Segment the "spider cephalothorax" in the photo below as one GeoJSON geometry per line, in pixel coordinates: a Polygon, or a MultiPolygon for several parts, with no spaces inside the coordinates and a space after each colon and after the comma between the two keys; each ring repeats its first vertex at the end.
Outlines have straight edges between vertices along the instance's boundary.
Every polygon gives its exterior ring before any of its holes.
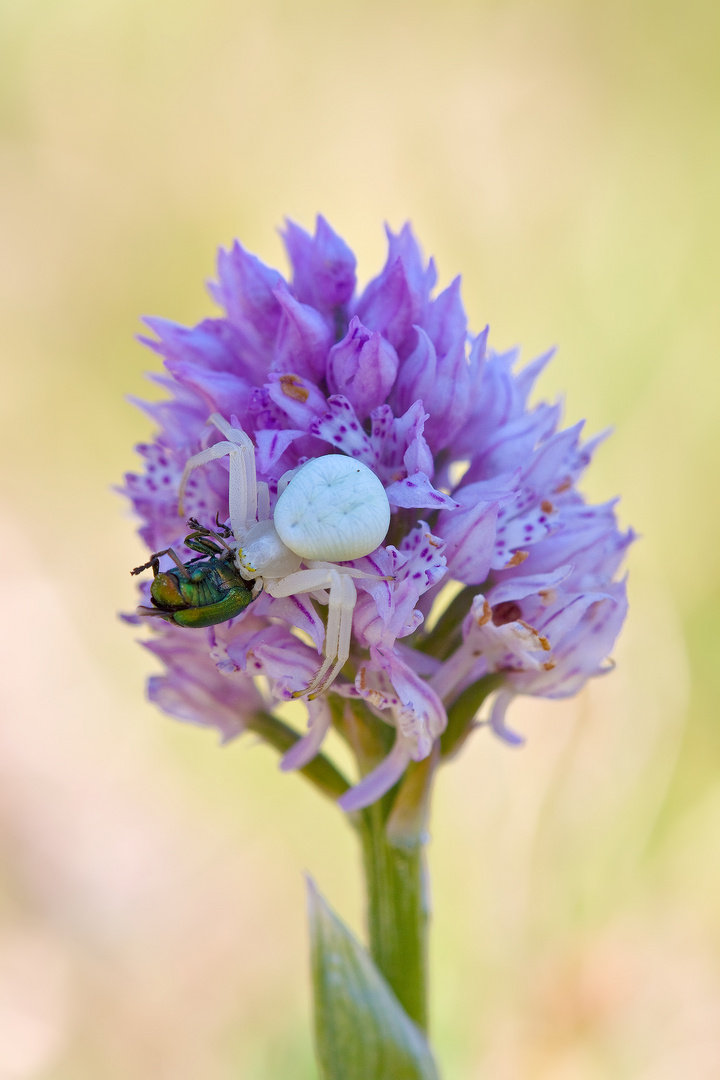
{"type": "Polygon", "coordinates": [[[342,563],[370,554],[385,539],[390,521],[390,506],[382,483],[367,466],[345,455],[333,454],[313,459],[284,476],[278,484],[279,496],[271,515],[268,484],[257,480],[254,445],[247,434],[215,413],[209,419],[226,438],[190,458],[185,465],[179,496],[181,513],[185,486],[192,469],[222,457],[229,456],[229,519],[236,548],[235,565],[242,578],[254,581],[254,596],[262,589],[276,598],[328,590],[328,610],[324,662],[308,686],[296,696],[316,696],[328,688],[349,658],[353,611],[358,597],[353,579],[376,577],[342,563]]]}

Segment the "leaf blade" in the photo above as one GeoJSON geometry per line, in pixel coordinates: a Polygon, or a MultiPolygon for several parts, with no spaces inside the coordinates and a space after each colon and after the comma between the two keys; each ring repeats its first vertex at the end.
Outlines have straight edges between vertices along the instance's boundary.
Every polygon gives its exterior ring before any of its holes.
{"type": "Polygon", "coordinates": [[[308,878],[308,900],[311,934],[311,952],[314,998],[316,1050],[321,1080],[440,1080],[426,1037],[406,1014],[393,992],[369,955],[322,898],[312,881],[308,878]]]}

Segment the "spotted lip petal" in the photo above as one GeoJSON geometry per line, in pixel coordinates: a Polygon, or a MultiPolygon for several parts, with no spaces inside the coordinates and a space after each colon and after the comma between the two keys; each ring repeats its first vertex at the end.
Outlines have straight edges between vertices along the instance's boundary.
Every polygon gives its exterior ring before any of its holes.
{"type": "MultiPolygon", "coordinates": [[[[458,278],[436,296],[434,263],[426,260],[408,224],[388,237],[388,257],[382,270],[356,298],[355,256],[321,216],[312,235],[289,221],[283,236],[292,267],[291,282],[237,244],[219,253],[217,281],[210,288],[223,313],[189,328],[155,317],[143,342],[164,359],[166,374],[151,376],[167,393],[167,399],[141,404],[158,428],[154,441],[138,446],[143,468],[127,474],[123,488],[140,519],[140,534],[154,553],[172,547],[186,560],[194,556],[183,544],[187,526],[177,513],[178,485],[188,459],[222,438],[207,418],[212,411],[246,432],[254,444],[256,469],[272,513],[289,501],[279,489],[305,463],[327,458],[367,469],[385,498],[389,523],[356,549],[307,548],[304,559],[319,551],[370,577],[357,578],[350,661],[328,692],[362,699],[398,733],[389,757],[341,801],[348,810],[366,806],[400,778],[409,761],[427,755],[446,724],[445,706],[482,675],[498,671],[504,682],[488,722],[499,738],[519,742],[504,718],[515,694],[564,697],[601,672],[628,610],[625,582],[614,580],[635,533],[618,529],[615,503],[587,504],[577,486],[604,434],[583,443],[581,424],[561,430],[559,404],[527,404],[549,352],[517,371],[518,351],[495,352],[486,330],[469,334],[458,278]],[[451,580],[470,589],[442,649],[432,648],[426,621],[443,586],[451,580]]],[[[150,647],[165,668],[149,682],[150,698],[172,716],[217,727],[226,739],[243,731],[256,711],[291,697],[312,681],[322,659],[325,624],[316,606],[328,603],[328,590],[274,598],[267,589],[232,621],[199,631],[153,620],[150,647]],[[267,688],[261,696],[254,678],[261,675],[267,688]]],[[[228,463],[220,458],[193,472],[186,487],[186,511],[208,526],[228,520],[228,463]]],[[[309,730],[284,760],[284,768],[302,767],[318,750],[330,723],[327,699],[308,703],[309,730]]],[[[370,535],[371,516],[361,497],[357,532],[370,535]]],[[[322,498],[313,516],[326,516],[322,498]]],[[[332,531],[314,521],[318,535],[332,531]]]]}

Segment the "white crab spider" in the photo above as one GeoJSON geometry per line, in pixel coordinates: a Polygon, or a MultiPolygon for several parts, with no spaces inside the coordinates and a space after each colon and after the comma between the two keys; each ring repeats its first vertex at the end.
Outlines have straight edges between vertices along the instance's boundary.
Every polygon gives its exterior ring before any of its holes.
{"type": "Polygon", "coordinates": [[[351,567],[336,565],[369,554],[385,539],[390,521],[390,506],[382,483],[366,465],[344,455],[327,455],[312,460],[282,477],[278,485],[280,494],[271,518],[268,484],[257,481],[254,446],[246,433],[215,413],[208,418],[226,438],[188,459],[179,488],[179,508],[182,515],[184,493],[190,472],[197,467],[227,455],[229,459],[229,500],[230,524],[237,546],[235,562],[243,578],[256,581],[256,593],[263,589],[276,598],[305,593],[319,594],[316,598],[329,603],[323,663],[309,685],[294,696],[316,697],[330,686],[349,657],[353,612],[357,597],[353,579],[377,577],[351,567]]]}

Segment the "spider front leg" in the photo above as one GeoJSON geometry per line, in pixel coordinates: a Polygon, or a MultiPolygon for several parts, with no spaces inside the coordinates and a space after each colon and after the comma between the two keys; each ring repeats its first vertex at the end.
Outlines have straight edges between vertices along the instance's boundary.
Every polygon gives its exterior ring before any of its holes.
{"type": "Polygon", "coordinates": [[[247,523],[248,498],[246,472],[244,459],[247,453],[244,447],[229,441],[222,441],[189,458],[185,465],[178,492],[178,513],[184,517],[184,505],[185,493],[189,476],[192,470],[203,465],[226,456],[230,457],[230,490],[229,494],[231,527],[236,536],[245,530],[247,523]]]}
{"type": "Polygon", "coordinates": [[[234,515],[239,521],[243,514],[246,525],[250,526],[256,521],[264,521],[270,518],[269,484],[257,480],[255,449],[249,436],[240,428],[233,427],[219,413],[212,413],[209,419],[225,436],[228,441],[235,443],[243,449],[242,469],[236,466],[234,475],[233,459],[230,460],[230,515],[232,520],[234,515]]]}
{"type": "Polygon", "coordinates": [[[190,458],[185,466],[179,492],[179,512],[183,514],[183,500],[189,474],[194,468],[225,456],[229,456],[229,507],[231,528],[236,539],[240,539],[258,518],[258,502],[260,510],[259,520],[266,520],[270,517],[268,485],[257,481],[254,446],[248,435],[240,428],[233,427],[219,413],[213,413],[209,419],[225,436],[227,440],[216,444],[190,458]]]}
{"type": "Polygon", "coordinates": [[[326,659],[315,677],[301,696],[307,696],[311,700],[323,693],[333,682],[348,660],[350,652],[353,613],[357,598],[357,591],[352,577],[339,571],[331,571],[328,606],[328,618],[326,631],[325,648],[326,659]]]}
{"type": "Polygon", "coordinates": [[[352,626],[352,617],[357,597],[353,576],[369,576],[357,571],[345,571],[342,567],[305,569],[273,581],[265,581],[265,587],[271,596],[282,597],[314,592],[320,589],[329,589],[327,625],[325,639],[325,660],[310,684],[304,690],[294,692],[293,697],[317,697],[329,687],[349,658],[352,626]]]}

